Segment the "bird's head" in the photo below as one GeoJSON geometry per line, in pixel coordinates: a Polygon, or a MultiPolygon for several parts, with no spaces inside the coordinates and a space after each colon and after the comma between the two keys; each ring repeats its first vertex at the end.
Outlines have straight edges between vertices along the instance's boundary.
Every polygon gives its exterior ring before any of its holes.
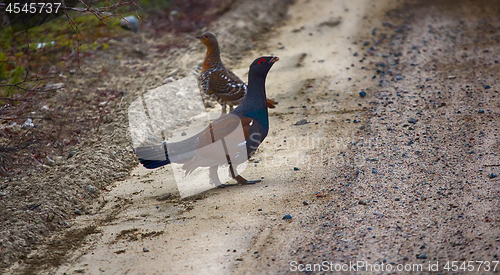
{"type": "Polygon", "coordinates": [[[275,62],[279,61],[279,58],[276,56],[265,56],[255,59],[254,62],[251,64],[249,74],[260,75],[264,77],[265,77],[275,62]]]}
{"type": "Polygon", "coordinates": [[[217,40],[215,36],[212,33],[208,32],[204,32],[204,33],[198,36],[195,37],[200,40],[201,43],[208,47],[215,45],[217,45],[217,40]]]}

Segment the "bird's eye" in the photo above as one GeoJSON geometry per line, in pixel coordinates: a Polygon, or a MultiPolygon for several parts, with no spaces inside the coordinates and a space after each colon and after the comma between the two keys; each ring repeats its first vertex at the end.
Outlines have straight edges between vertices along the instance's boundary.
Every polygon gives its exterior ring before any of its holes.
{"type": "Polygon", "coordinates": [[[206,34],[206,35],[203,36],[208,39],[209,37],[210,36],[206,34]]]}
{"type": "Polygon", "coordinates": [[[260,64],[265,62],[267,60],[263,59],[260,59],[257,64],[260,64]]]}

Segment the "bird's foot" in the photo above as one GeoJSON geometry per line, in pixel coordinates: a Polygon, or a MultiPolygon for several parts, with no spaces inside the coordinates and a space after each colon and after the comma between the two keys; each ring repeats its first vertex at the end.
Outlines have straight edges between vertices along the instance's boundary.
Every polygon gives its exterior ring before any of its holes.
{"type": "Polygon", "coordinates": [[[241,176],[239,175],[234,178],[238,183],[239,184],[244,185],[249,184],[253,184],[261,182],[261,180],[253,180],[251,181],[247,180],[241,176]]]}

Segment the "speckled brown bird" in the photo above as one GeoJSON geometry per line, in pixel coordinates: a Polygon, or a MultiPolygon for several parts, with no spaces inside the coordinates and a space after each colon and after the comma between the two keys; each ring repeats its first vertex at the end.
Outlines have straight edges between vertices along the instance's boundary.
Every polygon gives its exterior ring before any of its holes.
{"type": "MultiPolygon", "coordinates": [[[[226,114],[226,105],[230,105],[230,111],[233,110],[233,106],[241,103],[247,92],[248,87],[241,79],[223,65],[220,56],[220,51],[217,39],[211,32],[206,32],[196,37],[206,46],[207,51],[200,74],[200,79],[202,90],[222,105],[222,112],[226,114]]],[[[267,98],[267,108],[275,108],[277,102],[267,98]]]]}

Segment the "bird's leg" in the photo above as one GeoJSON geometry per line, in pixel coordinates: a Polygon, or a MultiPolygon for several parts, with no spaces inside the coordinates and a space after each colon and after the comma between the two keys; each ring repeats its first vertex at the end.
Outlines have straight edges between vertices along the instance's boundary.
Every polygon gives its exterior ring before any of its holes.
{"type": "Polygon", "coordinates": [[[233,111],[233,105],[229,105],[230,112],[233,111]]]}
{"type": "Polygon", "coordinates": [[[227,113],[226,106],[226,105],[224,102],[222,105],[222,113],[225,114],[227,113]]]}
{"type": "MultiPolygon", "coordinates": [[[[238,172],[234,169],[231,161],[229,155],[226,155],[227,160],[229,165],[229,169],[230,175],[233,179],[235,179],[237,178],[236,174],[238,172]]],[[[227,186],[230,186],[230,184],[222,184],[217,187],[223,188],[227,186]]],[[[222,141],[225,148],[225,143],[223,138],[222,141]]]]}
{"type": "Polygon", "coordinates": [[[221,186],[223,187],[221,182],[220,181],[217,170],[218,170],[218,166],[211,166],[209,169],[210,184],[220,187],[221,186]]]}

